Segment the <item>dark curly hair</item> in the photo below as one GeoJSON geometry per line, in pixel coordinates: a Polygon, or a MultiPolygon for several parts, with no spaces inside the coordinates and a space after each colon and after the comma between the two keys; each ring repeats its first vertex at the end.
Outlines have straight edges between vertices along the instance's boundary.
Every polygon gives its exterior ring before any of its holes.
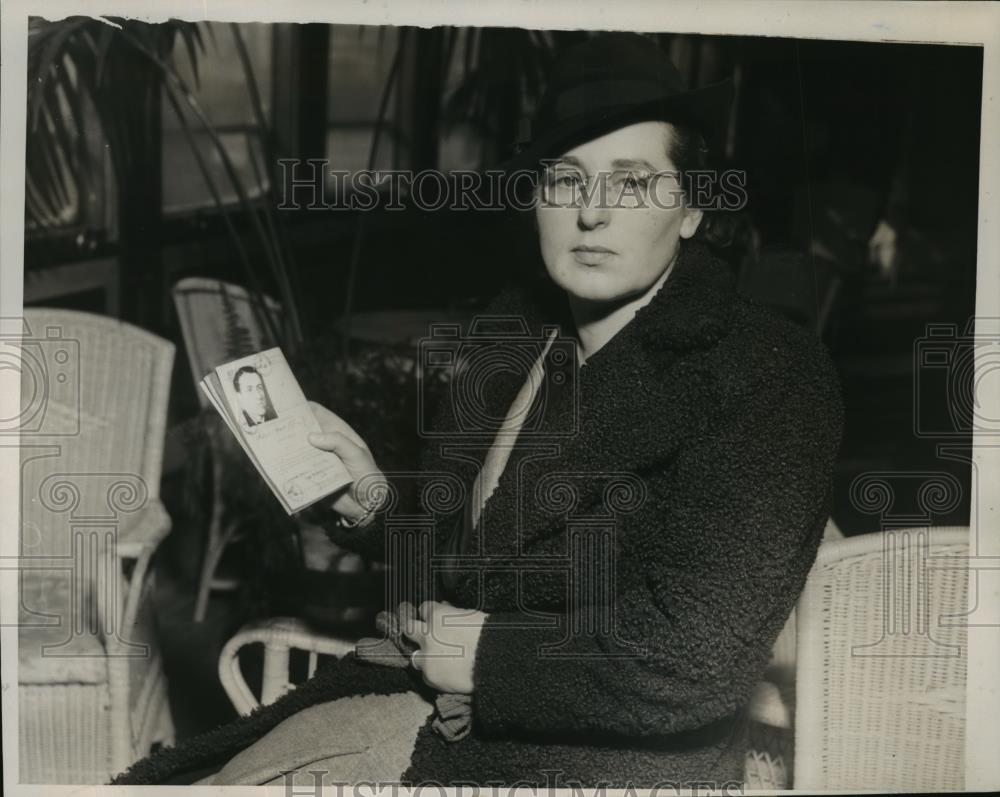
{"type": "MultiPolygon", "coordinates": [[[[716,165],[704,136],[695,128],[682,123],[669,122],[666,138],[667,155],[679,173],[680,181],[686,196],[690,202],[692,195],[692,186],[690,176],[696,172],[706,172],[716,165]]],[[[736,233],[737,223],[734,212],[722,209],[703,209],[703,218],[694,236],[695,240],[702,241],[714,248],[724,248],[732,244],[736,233]]]]}

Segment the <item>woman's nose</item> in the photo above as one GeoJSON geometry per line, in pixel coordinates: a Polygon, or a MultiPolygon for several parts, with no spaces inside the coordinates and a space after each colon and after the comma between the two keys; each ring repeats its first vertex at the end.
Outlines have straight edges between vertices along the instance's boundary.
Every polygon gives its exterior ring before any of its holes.
{"type": "Polygon", "coordinates": [[[588,230],[605,226],[610,222],[610,210],[605,192],[601,190],[600,181],[594,181],[588,190],[584,191],[581,197],[578,210],[578,226],[582,229],[588,230]]]}

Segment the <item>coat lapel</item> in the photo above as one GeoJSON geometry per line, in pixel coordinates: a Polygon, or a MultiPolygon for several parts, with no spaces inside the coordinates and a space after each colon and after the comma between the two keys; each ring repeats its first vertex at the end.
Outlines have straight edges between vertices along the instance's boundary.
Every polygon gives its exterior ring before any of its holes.
{"type": "MultiPolygon", "coordinates": [[[[554,348],[546,365],[546,383],[539,393],[537,413],[543,419],[541,429],[520,436],[496,490],[485,505],[479,529],[473,535],[473,550],[495,556],[519,555],[549,537],[556,549],[562,549],[567,517],[606,515],[604,495],[609,483],[622,473],[640,476],[652,466],[668,463],[683,442],[705,431],[709,396],[717,407],[716,377],[701,354],[725,335],[735,293],[734,278],[728,266],[711,256],[701,244],[686,243],[674,271],[657,295],[630,323],[578,370],[569,370],[570,382],[562,382],[568,371],[552,359],[560,351],[554,348]]],[[[541,326],[536,303],[525,300],[519,309],[514,302],[505,311],[515,315],[522,311],[533,330],[541,326]]],[[[565,306],[550,308],[547,318],[566,324],[565,306]]]]}

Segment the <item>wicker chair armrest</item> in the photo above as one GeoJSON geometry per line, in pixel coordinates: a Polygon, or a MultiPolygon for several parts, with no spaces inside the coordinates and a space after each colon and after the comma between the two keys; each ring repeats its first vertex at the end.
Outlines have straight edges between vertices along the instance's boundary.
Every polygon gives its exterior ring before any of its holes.
{"type": "Polygon", "coordinates": [[[308,676],[314,673],[319,655],[342,656],[354,650],[357,639],[332,636],[315,631],[305,622],[296,618],[279,617],[249,624],[240,629],[224,646],[219,658],[219,678],[228,696],[239,714],[247,715],[262,704],[269,704],[294,687],[289,678],[289,656],[292,649],[309,652],[308,676]],[[240,667],[239,652],[244,646],[258,643],[264,645],[264,663],[261,700],[257,699],[247,684],[240,667]]]}
{"type": "Polygon", "coordinates": [[[170,531],[172,521],[159,498],[153,498],[137,513],[124,516],[120,525],[116,549],[120,576],[124,578],[124,602],[117,607],[122,612],[114,624],[120,634],[128,637],[131,627],[136,623],[152,557],[157,547],[170,531]],[[124,560],[135,562],[132,568],[127,567],[124,560]]]}

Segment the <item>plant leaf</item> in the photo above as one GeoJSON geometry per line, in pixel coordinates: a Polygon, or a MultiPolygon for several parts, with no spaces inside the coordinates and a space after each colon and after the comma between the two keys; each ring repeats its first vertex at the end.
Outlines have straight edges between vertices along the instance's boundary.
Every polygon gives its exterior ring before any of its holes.
{"type": "Polygon", "coordinates": [[[67,42],[81,29],[87,25],[88,19],[78,19],[69,23],[64,23],[47,39],[36,40],[36,46],[41,45],[41,49],[34,73],[29,72],[28,76],[29,84],[29,98],[31,125],[33,131],[37,126],[42,100],[47,82],[51,79],[53,67],[58,68],[58,64],[62,59],[63,49],[67,42]],[[38,84],[32,87],[32,83],[38,84]]]}
{"type": "MultiPolygon", "coordinates": [[[[204,55],[206,51],[204,41],[201,32],[201,28],[198,22],[191,25],[192,36],[196,43],[201,54],[204,55]]],[[[207,25],[209,23],[202,23],[207,25]]]]}
{"type": "Polygon", "coordinates": [[[46,148],[50,154],[59,179],[59,183],[62,189],[64,206],[72,203],[71,194],[78,192],[79,172],[77,153],[78,141],[74,143],[74,134],[68,130],[60,108],[59,83],[50,83],[45,111],[46,123],[45,127],[52,135],[53,146],[46,148]]]}
{"type": "Polygon", "coordinates": [[[213,46],[217,51],[218,48],[218,42],[216,36],[214,23],[210,21],[204,21],[204,27],[213,46]]]}
{"type": "Polygon", "coordinates": [[[178,33],[183,40],[191,67],[196,89],[200,89],[199,60],[196,47],[197,47],[196,37],[197,29],[193,27],[184,27],[178,29],[178,33]]]}
{"type": "Polygon", "coordinates": [[[95,46],[95,85],[102,85],[104,77],[106,64],[109,52],[114,40],[115,29],[109,26],[103,26],[95,46]]]}
{"type": "Polygon", "coordinates": [[[77,176],[84,184],[89,184],[89,176],[91,172],[91,163],[89,149],[87,145],[87,137],[86,118],[84,108],[85,95],[81,95],[81,91],[85,91],[78,75],[75,84],[69,78],[68,69],[60,73],[58,85],[66,101],[76,131],[77,151],[77,176]]]}

